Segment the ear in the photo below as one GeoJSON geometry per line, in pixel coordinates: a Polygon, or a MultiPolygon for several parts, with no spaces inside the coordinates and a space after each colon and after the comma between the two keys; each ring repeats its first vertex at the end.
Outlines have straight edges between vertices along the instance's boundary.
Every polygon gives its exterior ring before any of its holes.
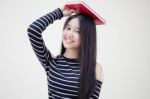
{"type": "Polygon", "coordinates": [[[96,68],[95,72],[96,70],[96,80],[98,80],[102,82],[103,82],[104,78],[102,67],[101,65],[97,63],[96,66],[95,70],[96,68]]]}

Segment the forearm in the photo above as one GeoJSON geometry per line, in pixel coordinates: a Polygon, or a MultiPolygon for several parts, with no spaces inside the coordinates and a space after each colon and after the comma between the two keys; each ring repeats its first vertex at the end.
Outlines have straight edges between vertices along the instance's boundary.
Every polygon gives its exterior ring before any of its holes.
{"type": "Polygon", "coordinates": [[[36,35],[41,36],[41,33],[45,30],[48,25],[53,23],[55,20],[60,19],[63,17],[63,14],[60,8],[57,8],[57,9],[49,13],[48,13],[45,15],[41,17],[35,21],[29,26],[27,30],[29,32],[27,33],[38,34],[36,35]]]}

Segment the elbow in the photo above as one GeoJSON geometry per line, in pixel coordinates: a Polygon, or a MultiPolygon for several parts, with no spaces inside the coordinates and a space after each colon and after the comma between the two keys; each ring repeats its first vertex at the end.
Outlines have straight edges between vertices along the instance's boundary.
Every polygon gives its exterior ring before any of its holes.
{"type": "Polygon", "coordinates": [[[31,30],[31,23],[27,28],[27,32],[28,34],[31,30]]]}

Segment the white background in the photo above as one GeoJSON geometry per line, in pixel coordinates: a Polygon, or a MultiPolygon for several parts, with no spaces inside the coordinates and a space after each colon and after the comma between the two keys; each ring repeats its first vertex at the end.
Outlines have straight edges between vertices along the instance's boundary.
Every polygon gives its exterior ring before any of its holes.
{"type": "MultiPolygon", "coordinates": [[[[104,99],[150,99],[150,46],[150,1],[148,0],[84,0],[87,4],[103,17],[107,21],[106,25],[101,26],[97,26],[98,55],[97,62],[103,66],[104,76],[104,82],[102,87],[101,98],[104,99]]],[[[40,64],[35,55],[32,49],[26,32],[27,28],[34,20],[47,13],[54,10],[58,7],[62,7],[68,0],[1,0],[0,3],[0,99],[48,99],[46,74],[43,68],[40,64]]],[[[59,54],[60,49],[62,29],[65,18],[61,20],[55,21],[54,24],[47,28],[47,29],[43,34],[44,39],[47,46],[54,55],[59,54]]]]}

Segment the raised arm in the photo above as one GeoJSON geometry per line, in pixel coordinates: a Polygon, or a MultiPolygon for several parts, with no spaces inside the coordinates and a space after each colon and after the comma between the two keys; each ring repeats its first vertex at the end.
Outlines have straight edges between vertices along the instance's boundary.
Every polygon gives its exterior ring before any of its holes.
{"type": "Polygon", "coordinates": [[[29,39],[31,43],[31,45],[36,55],[40,62],[44,67],[45,68],[47,67],[45,66],[49,63],[47,62],[52,59],[52,56],[50,52],[45,45],[44,41],[42,37],[42,33],[50,23],[51,25],[55,20],[60,19],[63,17],[63,13],[61,9],[59,8],[57,8],[57,9],[43,16],[36,20],[29,26],[27,30],[29,39]]]}

